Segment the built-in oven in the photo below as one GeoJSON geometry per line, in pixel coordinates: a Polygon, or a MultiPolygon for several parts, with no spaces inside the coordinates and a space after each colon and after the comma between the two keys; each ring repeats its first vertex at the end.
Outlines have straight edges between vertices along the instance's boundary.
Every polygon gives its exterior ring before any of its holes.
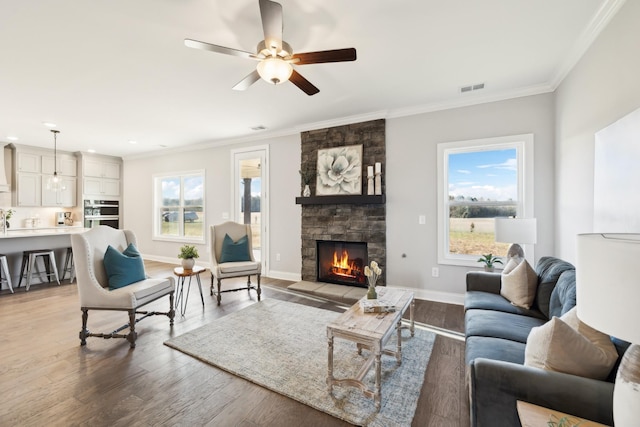
{"type": "Polygon", "coordinates": [[[119,218],[119,200],[102,200],[88,199],[84,201],[84,226],[87,228],[92,228],[101,225],[106,225],[117,229],[120,227],[119,218]]]}

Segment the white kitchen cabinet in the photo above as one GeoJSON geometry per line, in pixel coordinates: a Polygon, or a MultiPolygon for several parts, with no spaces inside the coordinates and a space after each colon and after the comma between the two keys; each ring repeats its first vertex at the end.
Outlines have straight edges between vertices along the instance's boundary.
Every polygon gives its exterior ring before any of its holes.
{"type": "Polygon", "coordinates": [[[22,173],[41,173],[41,155],[39,154],[28,152],[17,152],[17,172],[22,173]]]}
{"type": "Polygon", "coordinates": [[[55,191],[47,188],[47,183],[49,176],[43,175],[41,183],[42,193],[41,206],[66,207],[74,207],[76,204],[76,198],[77,182],[76,178],[60,176],[61,183],[59,191],[55,191]]]}
{"type": "Polygon", "coordinates": [[[42,174],[52,175],[54,171],[57,171],[58,175],[67,176],[71,176],[75,177],[77,174],[77,159],[72,156],[62,155],[58,155],[57,161],[55,161],[53,156],[42,156],[42,174]]]}
{"type": "Polygon", "coordinates": [[[17,176],[17,206],[41,206],[41,174],[35,174],[19,173],[17,176]]]}
{"type": "Polygon", "coordinates": [[[75,207],[77,199],[77,158],[70,153],[58,152],[57,159],[54,160],[53,150],[23,145],[13,145],[14,150],[14,162],[16,166],[14,172],[14,179],[16,183],[15,206],[37,207],[42,206],[75,207]],[[63,181],[63,186],[67,189],[57,192],[47,190],[46,185],[55,170],[63,181]]]}
{"type": "Polygon", "coordinates": [[[86,177],[83,180],[83,193],[87,195],[94,195],[107,196],[120,197],[120,180],[106,179],[86,177]]]}
{"type": "Polygon", "coordinates": [[[100,159],[86,159],[84,162],[84,168],[83,175],[86,177],[92,177],[114,179],[120,179],[120,163],[113,161],[106,160],[100,159]]]}

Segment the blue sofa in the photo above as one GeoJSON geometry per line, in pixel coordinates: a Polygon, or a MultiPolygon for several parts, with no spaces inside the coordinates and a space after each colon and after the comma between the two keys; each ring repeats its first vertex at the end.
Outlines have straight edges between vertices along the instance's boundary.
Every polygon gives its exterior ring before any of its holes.
{"type": "MultiPolygon", "coordinates": [[[[606,381],[597,380],[524,366],[524,357],[527,338],[531,328],[542,325],[554,316],[560,317],[576,305],[575,267],[568,262],[552,257],[542,257],[535,268],[538,278],[537,293],[531,309],[516,307],[500,295],[501,277],[500,273],[470,272],[466,276],[465,317],[467,384],[469,388],[471,426],[520,426],[516,405],[517,399],[613,426],[613,389],[617,363],[606,381]]],[[[629,344],[614,339],[620,357],[629,344]]]]}

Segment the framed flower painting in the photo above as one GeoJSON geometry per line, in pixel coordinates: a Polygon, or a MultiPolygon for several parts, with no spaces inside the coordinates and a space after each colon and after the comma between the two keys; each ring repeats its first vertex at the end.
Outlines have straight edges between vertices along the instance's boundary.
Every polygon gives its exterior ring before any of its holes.
{"type": "Polygon", "coordinates": [[[318,150],[316,196],[335,195],[358,195],[362,194],[362,145],[352,145],[318,150]]]}

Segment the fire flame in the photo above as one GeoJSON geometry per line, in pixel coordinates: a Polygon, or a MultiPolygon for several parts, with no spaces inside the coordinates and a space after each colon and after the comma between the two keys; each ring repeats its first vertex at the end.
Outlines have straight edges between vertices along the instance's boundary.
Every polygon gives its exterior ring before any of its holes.
{"type": "Polygon", "coordinates": [[[345,249],[342,254],[339,258],[337,252],[334,252],[333,259],[333,263],[331,267],[332,273],[336,275],[341,276],[352,278],[356,277],[359,270],[357,265],[355,261],[349,261],[349,257],[348,253],[345,249]]]}
{"type": "Polygon", "coordinates": [[[333,259],[334,257],[333,265],[334,267],[346,269],[352,268],[354,267],[349,265],[348,251],[344,250],[340,259],[338,261],[338,257],[336,252],[334,252],[333,259]]]}

